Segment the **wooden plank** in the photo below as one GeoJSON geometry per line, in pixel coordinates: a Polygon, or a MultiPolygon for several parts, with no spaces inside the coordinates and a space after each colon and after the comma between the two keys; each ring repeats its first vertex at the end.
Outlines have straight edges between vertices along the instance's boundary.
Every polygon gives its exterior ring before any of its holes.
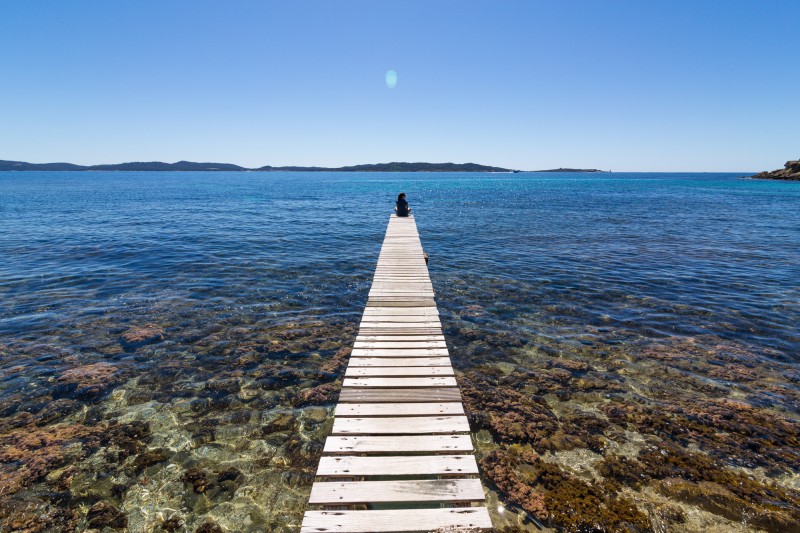
{"type": "Polygon", "coordinates": [[[407,349],[397,348],[356,348],[352,350],[351,355],[357,357],[363,356],[368,357],[444,357],[449,355],[446,347],[440,348],[411,348],[407,349]]]}
{"type": "Polygon", "coordinates": [[[434,334],[425,334],[419,335],[407,334],[404,332],[394,332],[393,335],[384,334],[380,335],[365,333],[356,335],[356,341],[363,342],[381,342],[404,341],[420,341],[424,342],[435,341],[444,341],[445,339],[442,333],[434,334]]]}
{"type": "Polygon", "coordinates": [[[373,280],[393,280],[407,278],[417,278],[426,281],[430,281],[431,279],[426,269],[424,268],[405,268],[407,269],[390,268],[379,265],[376,268],[373,280]]]}
{"type": "Polygon", "coordinates": [[[435,295],[402,296],[392,295],[376,295],[368,295],[368,301],[376,302],[375,306],[385,307],[388,306],[395,302],[404,302],[409,303],[408,307],[421,307],[433,305],[435,301],[435,295]]]}
{"type": "Polygon", "coordinates": [[[411,328],[407,329],[393,328],[364,328],[358,331],[358,335],[442,335],[442,328],[411,328]]]}
{"type": "Polygon", "coordinates": [[[396,308],[385,308],[375,307],[364,310],[363,316],[382,316],[386,315],[391,316],[414,315],[428,315],[439,316],[438,310],[434,307],[396,308]]]}
{"type": "Polygon", "coordinates": [[[392,349],[433,348],[446,348],[446,344],[445,341],[410,341],[406,342],[394,341],[369,341],[365,342],[357,341],[354,344],[354,348],[373,349],[392,349]]]}
{"type": "MultiPolygon", "coordinates": [[[[425,269],[424,260],[421,266],[411,266],[407,265],[389,266],[385,264],[378,264],[376,268],[376,273],[380,275],[388,276],[392,274],[396,274],[411,275],[419,277],[427,281],[430,281],[430,277],[425,269]]],[[[407,263],[409,262],[407,258],[397,258],[396,260],[402,263],[407,263]]],[[[415,263],[417,258],[416,256],[410,256],[415,263]]],[[[394,278],[388,281],[395,281],[394,278]]]]}
{"type": "Polygon", "coordinates": [[[306,511],[300,533],[394,533],[414,531],[426,532],[437,531],[475,531],[492,529],[491,519],[485,507],[462,507],[458,508],[369,510],[351,511],[342,510],[332,511],[306,511]]]}
{"type": "Polygon", "coordinates": [[[360,324],[371,323],[413,323],[420,322],[431,323],[441,325],[437,315],[423,314],[416,314],[412,315],[408,314],[400,315],[388,315],[384,314],[375,316],[364,314],[360,324]]]}
{"type": "Polygon", "coordinates": [[[401,377],[424,376],[453,376],[454,372],[452,366],[423,366],[419,367],[403,365],[398,367],[348,367],[345,373],[345,377],[401,377]]]}
{"type": "Polygon", "coordinates": [[[398,288],[409,289],[432,288],[432,282],[428,279],[420,279],[415,281],[407,279],[400,279],[393,276],[386,279],[373,279],[372,286],[373,289],[378,288],[398,288]]]}
{"type": "Polygon", "coordinates": [[[444,376],[438,376],[436,377],[409,377],[375,378],[370,377],[358,378],[345,378],[343,382],[343,388],[365,388],[369,387],[382,388],[393,388],[434,387],[456,387],[457,383],[454,377],[444,376]]]}
{"type": "Polygon", "coordinates": [[[433,298],[435,295],[433,288],[429,286],[411,286],[407,283],[398,283],[400,284],[386,285],[373,285],[367,294],[370,296],[392,296],[397,295],[417,297],[426,297],[433,298]]]}
{"type": "Polygon", "coordinates": [[[405,502],[469,502],[482,501],[486,499],[479,479],[442,479],[438,480],[367,481],[345,482],[317,482],[313,484],[309,500],[309,504],[343,504],[405,502]]]}
{"type": "Polygon", "coordinates": [[[365,307],[416,307],[424,305],[431,305],[435,302],[433,298],[426,298],[410,299],[398,300],[394,298],[382,298],[377,297],[373,298],[369,298],[365,307]]]}
{"type": "Polygon", "coordinates": [[[410,273],[406,274],[391,274],[380,275],[373,277],[373,287],[375,283],[390,283],[415,284],[413,285],[422,284],[432,286],[432,282],[429,278],[410,273]]]}
{"type": "Polygon", "coordinates": [[[394,265],[387,263],[382,264],[380,263],[376,266],[375,275],[379,276],[379,278],[387,278],[395,276],[402,277],[402,276],[413,277],[418,277],[423,279],[430,280],[430,278],[423,260],[422,265],[394,265]]]}
{"type": "Polygon", "coordinates": [[[469,425],[466,416],[414,416],[410,417],[342,417],[335,418],[332,431],[332,435],[376,435],[399,434],[407,435],[424,434],[469,433],[469,425]]]}
{"type": "Polygon", "coordinates": [[[442,335],[442,329],[441,325],[420,326],[416,325],[408,325],[404,328],[387,327],[383,324],[371,324],[367,325],[359,326],[359,333],[363,335],[401,335],[405,336],[412,335],[442,335]]]}
{"type": "Polygon", "coordinates": [[[429,388],[425,387],[398,389],[368,388],[360,388],[346,387],[341,390],[339,398],[339,403],[376,403],[421,402],[429,401],[434,402],[442,402],[461,401],[460,389],[453,387],[429,388]]]}
{"type": "Polygon", "coordinates": [[[478,474],[478,467],[473,455],[433,455],[431,456],[339,456],[321,457],[316,476],[388,476],[478,474]]]}
{"type": "Polygon", "coordinates": [[[393,276],[391,278],[383,279],[373,279],[371,288],[405,289],[409,290],[414,289],[432,289],[432,284],[430,280],[420,279],[418,280],[400,279],[393,276]]]}
{"type": "Polygon", "coordinates": [[[341,403],[337,405],[335,412],[335,416],[355,416],[359,417],[374,416],[407,416],[430,415],[464,415],[463,405],[459,402],[427,402],[425,403],[374,403],[352,404],[341,403]]]}
{"type": "Polygon", "coordinates": [[[397,317],[399,319],[393,320],[380,319],[367,317],[360,322],[360,328],[398,328],[402,329],[411,328],[441,328],[441,323],[438,318],[430,317],[407,317],[403,318],[397,317]]]}
{"type": "Polygon", "coordinates": [[[385,292],[410,293],[414,294],[425,293],[434,293],[431,283],[420,282],[398,281],[400,280],[392,282],[373,282],[370,292],[372,293],[385,292]]]}
{"type": "Polygon", "coordinates": [[[441,323],[437,317],[413,316],[405,317],[380,317],[382,318],[367,317],[362,320],[359,325],[359,329],[363,330],[378,329],[389,329],[393,331],[400,329],[397,333],[403,334],[410,329],[434,329],[441,333],[442,327],[441,323]]]}
{"type": "Polygon", "coordinates": [[[400,357],[394,358],[372,357],[357,357],[351,356],[349,361],[348,368],[355,367],[382,367],[405,366],[445,366],[450,365],[450,359],[447,357],[432,357],[408,358],[400,357]]]}
{"type": "Polygon", "coordinates": [[[323,453],[341,454],[364,453],[419,453],[442,452],[472,452],[473,448],[470,435],[423,435],[401,436],[331,436],[327,437],[324,447],[323,453]]]}
{"type": "Polygon", "coordinates": [[[373,277],[373,284],[392,283],[396,284],[400,283],[407,284],[417,284],[432,285],[432,282],[429,277],[409,272],[407,273],[393,273],[379,274],[373,277]]]}
{"type": "Polygon", "coordinates": [[[379,286],[371,288],[369,292],[369,296],[390,296],[399,295],[417,297],[434,297],[434,292],[432,288],[424,287],[408,287],[401,285],[395,286],[379,286]]]}
{"type": "Polygon", "coordinates": [[[426,298],[433,299],[435,295],[432,291],[413,291],[391,290],[370,290],[368,294],[368,299],[371,300],[378,298],[398,300],[408,300],[426,298]]]}

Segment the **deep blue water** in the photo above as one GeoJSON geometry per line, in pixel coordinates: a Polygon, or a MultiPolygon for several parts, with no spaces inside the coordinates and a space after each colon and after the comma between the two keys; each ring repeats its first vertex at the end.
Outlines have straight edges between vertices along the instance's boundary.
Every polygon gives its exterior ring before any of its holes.
{"type": "Polygon", "coordinates": [[[800,347],[796,324],[800,315],[800,184],[740,179],[738,174],[484,174],[190,173],[0,173],[0,299],[0,335],[32,338],[38,330],[79,323],[81,315],[132,310],[146,313],[157,301],[178,301],[218,312],[268,313],[272,306],[284,313],[359,313],[394,198],[399,190],[407,191],[431,265],[431,274],[444,310],[463,299],[492,309],[502,322],[525,312],[538,312],[545,323],[562,321],[565,336],[574,324],[610,321],[638,328],[647,334],[693,334],[703,331],[735,336],[794,355],[800,347]],[[516,304],[502,307],[505,292],[515,293],[516,304]]]}

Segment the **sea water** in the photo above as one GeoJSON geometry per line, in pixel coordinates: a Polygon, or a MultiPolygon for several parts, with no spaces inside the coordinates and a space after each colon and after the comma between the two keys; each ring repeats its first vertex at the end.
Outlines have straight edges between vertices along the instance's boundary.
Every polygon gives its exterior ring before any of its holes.
{"type": "MultiPolygon", "coordinates": [[[[797,517],[800,408],[800,183],[741,179],[744,174],[560,173],[483,174],[472,173],[0,172],[0,445],[0,518],[3,530],[22,523],[52,531],[100,526],[106,519],[132,531],[191,531],[211,521],[230,531],[295,530],[299,525],[346,359],[366,297],[387,222],[398,193],[406,192],[426,252],[446,335],[477,439],[495,523],[526,529],[529,519],[550,515],[551,525],[567,524],[552,502],[547,512],[519,495],[513,484],[535,486],[547,504],[548,489],[530,473],[549,465],[584,499],[592,487],[605,494],[611,509],[629,504],[655,528],[765,528],[765,512],[797,517]],[[652,449],[675,456],[675,469],[634,481],[620,473],[619,460],[649,469],[652,449]],[[767,498],[732,493],[740,475],[752,481],[754,494],[771,483],[781,489],[767,498]],[[709,484],[729,495],[731,512],[710,504],[709,484]],[[516,431],[505,415],[517,412],[526,428],[544,420],[540,430],[516,431]],[[507,405],[489,403],[488,391],[522,395],[507,405]],[[699,461],[711,473],[697,480],[688,465],[699,461]]],[[[584,519],[618,529],[623,511],[584,519]]]]}

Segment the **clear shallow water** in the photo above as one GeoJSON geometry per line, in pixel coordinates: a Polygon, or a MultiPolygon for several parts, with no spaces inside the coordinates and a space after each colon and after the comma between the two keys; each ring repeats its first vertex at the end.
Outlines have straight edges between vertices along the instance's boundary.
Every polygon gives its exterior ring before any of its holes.
{"type": "MultiPolygon", "coordinates": [[[[601,486],[617,508],[629,499],[655,531],[703,527],[771,529],[766,513],[797,513],[797,442],[800,335],[800,187],[793,183],[742,180],[735,174],[538,174],[94,173],[0,173],[0,413],[3,444],[13,450],[1,458],[0,521],[55,531],[98,526],[105,518],[132,531],[192,531],[211,521],[231,530],[293,530],[299,523],[345,357],[363,306],[394,196],[404,189],[414,209],[448,338],[483,456],[484,479],[514,512],[494,517],[517,528],[526,515],[575,529],[555,506],[521,494],[520,485],[553,491],[529,473],[555,464],[580,501],[599,479],[617,481],[620,487],[601,486]],[[760,500],[732,492],[729,508],[744,508],[754,519],[708,505],[710,487],[730,492],[726,471],[781,487],[782,492],[760,500]],[[674,454],[680,468],[636,482],[619,473],[619,456],[647,468],[650,446],[674,454]],[[526,396],[512,405],[491,405],[484,391],[506,388],[526,396]],[[692,477],[687,464],[708,459],[719,469],[704,478],[692,477]],[[506,414],[517,412],[526,428],[544,420],[541,431],[516,431],[506,414]],[[519,459],[520,445],[539,457],[519,459]],[[693,450],[689,458],[668,447],[693,450]],[[674,478],[695,485],[675,487],[674,478]],[[582,464],[573,454],[588,454],[582,464]]],[[[621,511],[585,520],[618,531],[637,521],[621,511]]]]}

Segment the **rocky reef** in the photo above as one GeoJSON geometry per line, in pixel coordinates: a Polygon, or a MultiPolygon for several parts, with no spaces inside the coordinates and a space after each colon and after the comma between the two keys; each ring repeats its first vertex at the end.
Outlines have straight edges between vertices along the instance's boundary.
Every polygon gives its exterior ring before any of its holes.
{"type": "Polygon", "coordinates": [[[647,517],[630,499],[618,494],[610,483],[603,480],[586,482],[565,471],[556,464],[544,461],[535,454],[516,447],[492,451],[480,460],[481,469],[486,476],[491,481],[514,502],[533,515],[539,521],[567,532],[600,531],[625,531],[636,532],[651,531],[650,522],[647,517]]]}
{"type": "Polygon", "coordinates": [[[752,176],[752,178],[759,179],[791,180],[796,181],[800,180],[800,160],[790,160],[785,163],[784,169],[779,169],[772,171],[765,171],[752,176]]]}
{"type": "Polygon", "coordinates": [[[239,321],[222,325],[198,316],[180,320],[173,315],[170,321],[110,325],[105,318],[85,322],[80,332],[60,332],[57,338],[42,336],[30,342],[22,339],[0,346],[6,366],[1,376],[7,387],[0,404],[0,530],[28,532],[85,531],[177,532],[296,531],[307,497],[354,336],[355,323],[311,318],[255,325],[239,321]],[[64,349],[77,342],[64,336],[77,334],[84,351],[64,349]],[[31,360],[39,364],[35,373],[26,368],[31,360]]]}
{"type": "MultiPolygon", "coordinates": [[[[496,495],[499,511],[492,516],[498,531],[536,531],[543,527],[566,532],[693,532],[800,532],[800,458],[799,379],[793,359],[781,351],[709,334],[698,336],[649,336],[623,326],[571,326],[571,335],[556,333],[563,325],[537,322],[534,330],[523,319],[510,326],[503,313],[517,293],[505,292],[502,305],[484,308],[473,303],[445,309],[443,321],[471,427],[477,434],[477,452],[483,478],[496,495]]],[[[459,301],[457,294],[441,301],[459,301]]]]}

